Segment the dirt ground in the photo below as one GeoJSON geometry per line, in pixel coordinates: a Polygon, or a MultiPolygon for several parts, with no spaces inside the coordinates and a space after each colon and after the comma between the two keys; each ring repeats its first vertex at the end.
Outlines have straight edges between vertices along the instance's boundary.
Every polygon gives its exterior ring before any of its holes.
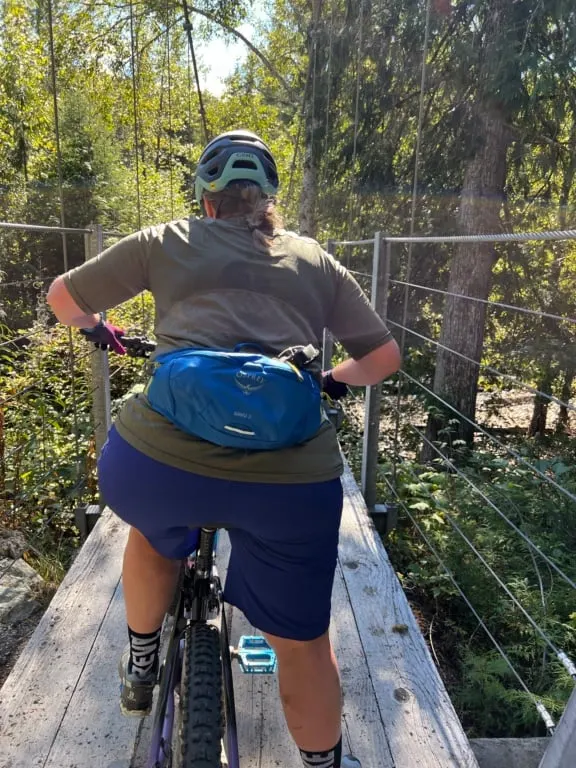
{"type": "MultiPolygon", "coordinates": [[[[514,429],[527,431],[532,416],[534,397],[531,393],[512,390],[496,393],[478,393],[476,421],[485,429],[510,430],[514,429]]],[[[406,421],[406,416],[410,413],[410,422],[420,428],[426,424],[426,412],[414,395],[407,395],[401,397],[401,423],[406,421]]],[[[346,414],[358,425],[363,424],[363,400],[359,397],[345,403],[346,414]]],[[[382,418],[382,425],[388,427],[395,423],[394,411],[397,405],[397,395],[383,397],[384,410],[389,405],[389,415],[382,418]]],[[[548,408],[547,429],[553,431],[558,420],[559,406],[551,402],[548,408]]],[[[569,411],[568,416],[567,435],[576,436],[576,411],[569,411]]]]}

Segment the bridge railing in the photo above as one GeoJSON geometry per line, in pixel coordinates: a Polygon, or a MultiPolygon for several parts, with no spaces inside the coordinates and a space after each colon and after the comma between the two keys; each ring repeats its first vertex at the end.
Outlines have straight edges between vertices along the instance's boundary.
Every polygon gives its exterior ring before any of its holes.
{"type": "Polygon", "coordinates": [[[463,424],[484,453],[492,452],[503,473],[518,470],[538,485],[539,492],[557,500],[558,513],[554,521],[568,531],[576,516],[576,483],[567,481],[571,468],[546,449],[552,439],[545,429],[547,411],[551,408],[557,413],[557,441],[563,433],[576,434],[576,406],[571,400],[576,358],[576,304],[554,300],[546,275],[551,273],[559,294],[570,295],[560,265],[576,253],[576,230],[511,234],[432,237],[387,237],[379,233],[362,241],[329,241],[328,250],[343,261],[371,298],[372,305],[386,320],[402,347],[404,366],[392,383],[365,390],[361,486],[367,503],[377,519],[384,514],[388,528],[399,518],[408,522],[437,562],[440,570],[505,663],[513,680],[535,707],[549,734],[555,734],[541,768],[569,768],[576,753],[576,697],[574,691],[559,728],[543,699],[531,690],[500,637],[496,617],[480,615],[474,586],[460,584],[430,530],[428,516],[436,514],[464,558],[470,558],[526,626],[526,643],[541,646],[543,671],[552,658],[562,667],[566,675],[576,682],[576,668],[569,653],[557,643],[557,635],[546,616],[547,602],[560,583],[576,590],[576,573],[550,544],[535,542],[523,510],[519,510],[512,482],[509,493],[481,479],[482,471],[469,471],[465,441],[457,439],[458,426],[463,424]],[[457,492],[445,503],[433,497],[428,480],[431,470],[450,478],[500,524],[511,531],[534,565],[535,580],[542,597],[542,609],[536,612],[521,589],[509,582],[483,544],[481,527],[458,508],[457,492]],[[499,294],[486,298],[451,290],[446,286],[453,245],[480,243],[500,249],[510,273],[506,292],[500,275],[499,294]],[[483,339],[480,354],[472,357],[451,345],[442,328],[447,302],[482,305],[489,332],[483,339]],[[465,412],[444,392],[442,379],[434,375],[435,362],[440,365],[439,353],[447,360],[464,360],[479,371],[481,386],[476,410],[465,412]],[[526,277],[527,253],[539,263],[540,285],[530,285],[526,277]],[[542,451],[527,451],[524,436],[540,436],[542,451]],[[528,358],[538,361],[539,379],[526,363],[528,358]],[[411,498],[404,492],[407,483],[415,495],[411,498]],[[506,248],[514,248],[512,260],[506,248]]]}
{"type": "MultiPolygon", "coordinates": [[[[96,459],[110,425],[111,415],[110,383],[124,363],[110,371],[107,354],[100,354],[73,329],[58,326],[46,303],[46,294],[50,284],[57,275],[93,257],[103,249],[106,238],[115,237],[115,233],[105,233],[101,227],[67,228],[0,222],[0,247],[3,255],[0,284],[0,525],[19,532],[21,545],[42,575],[50,581],[58,581],[63,575],[63,568],[78,546],[78,526],[85,534],[85,511],[98,494],[95,476],[96,459]]],[[[0,569],[0,579],[17,564],[15,559],[0,569]]]]}

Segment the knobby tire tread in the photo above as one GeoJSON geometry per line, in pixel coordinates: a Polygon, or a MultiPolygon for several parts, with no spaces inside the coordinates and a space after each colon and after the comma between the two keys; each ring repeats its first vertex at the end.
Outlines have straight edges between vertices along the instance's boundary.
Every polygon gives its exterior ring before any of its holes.
{"type": "Polygon", "coordinates": [[[181,768],[221,768],[221,746],[224,730],[224,722],[219,632],[216,627],[205,624],[195,624],[189,626],[186,631],[181,689],[181,768]]]}

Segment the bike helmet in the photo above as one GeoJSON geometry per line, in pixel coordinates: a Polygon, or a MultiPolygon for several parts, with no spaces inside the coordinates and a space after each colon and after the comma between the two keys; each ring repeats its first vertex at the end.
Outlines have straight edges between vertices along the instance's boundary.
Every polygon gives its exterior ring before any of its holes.
{"type": "Polygon", "coordinates": [[[246,130],[236,130],[222,134],[211,141],[203,151],[196,170],[195,181],[195,193],[198,204],[202,205],[202,196],[205,191],[217,192],[236,182],[248,182],[259,186],[266,195],[273,196],[277,193],[279,185],[278,175],[275,161],[268,146],[253,132],[246,130]]]}

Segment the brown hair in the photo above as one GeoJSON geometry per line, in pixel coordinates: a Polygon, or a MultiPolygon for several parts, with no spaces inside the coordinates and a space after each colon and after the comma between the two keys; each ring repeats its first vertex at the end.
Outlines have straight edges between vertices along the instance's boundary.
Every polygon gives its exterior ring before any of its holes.
{"type": "Polygon", "coordinates": [[[244,186],[230,186],[219,192],[205,192],[203,197],[214,205],[217,218],[225,219],[235,217],[244,217],[252,233],[255,245],[260,250],[269,251],[275,231],[283,227],[283,220],[276,208],[275,198],[267,197],[257,185],[244,186]]]}

